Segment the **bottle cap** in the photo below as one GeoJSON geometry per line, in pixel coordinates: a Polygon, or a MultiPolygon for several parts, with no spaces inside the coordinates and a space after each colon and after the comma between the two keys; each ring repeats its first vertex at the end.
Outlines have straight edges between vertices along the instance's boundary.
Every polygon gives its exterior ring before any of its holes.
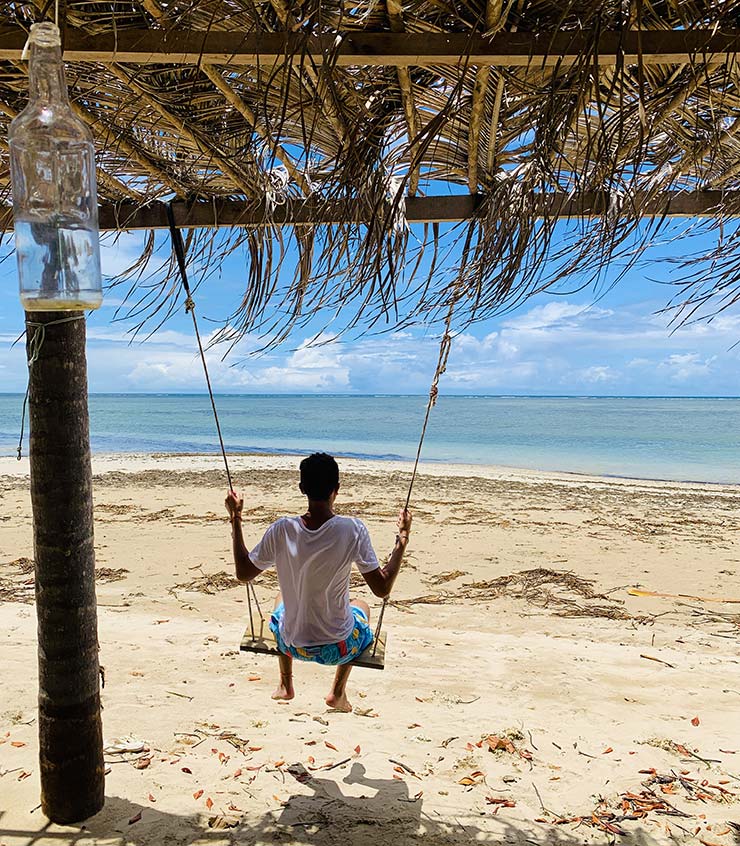
{"type": "Polygon", "coordinates": [[[49,48],[61,46],[60,30],[56,24],[50,22],[34,23],[31,27],[28,43],[31,45],[36,45],[49,48]]]}

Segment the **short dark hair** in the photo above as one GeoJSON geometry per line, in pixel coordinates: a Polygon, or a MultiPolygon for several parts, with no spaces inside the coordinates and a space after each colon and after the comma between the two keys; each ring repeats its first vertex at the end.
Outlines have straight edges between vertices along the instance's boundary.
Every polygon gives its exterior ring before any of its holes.
{"type": "Polygon", "coordinates": [[[328,500],[331,494],[339,487],[339,469],[337,463],[333,457],[325,453],[314,453],[300,462],[300,482],[302,491],[309,499],[322,501],[328,500]]]}

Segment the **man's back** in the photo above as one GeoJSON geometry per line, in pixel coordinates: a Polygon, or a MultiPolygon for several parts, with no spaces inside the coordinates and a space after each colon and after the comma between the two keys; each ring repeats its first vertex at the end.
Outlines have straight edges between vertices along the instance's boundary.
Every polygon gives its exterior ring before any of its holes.
{"type": "Polygon", "coordinates": [[[354,625],[349,598],[349,587],[352,563],[356,563],[361,574],[369,572],[379,567],[366,527],[359,519],[335,515],[316,529],[308,529],[301,517],[284,517],[272,524],[259,544],[250,553],[250,559],[261,571],[275,566],[286,611],[281,624],[281,634],[285,643],[292,646],[307,647],[340,642],[348,637],[354,625]]]}

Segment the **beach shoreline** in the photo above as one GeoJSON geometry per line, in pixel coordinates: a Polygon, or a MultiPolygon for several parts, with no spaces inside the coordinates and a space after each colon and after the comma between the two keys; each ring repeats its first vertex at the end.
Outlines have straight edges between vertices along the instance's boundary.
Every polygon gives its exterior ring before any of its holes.
{"type": "MultiPolygon", "coordinates": [[[[503,465],[423,460],[419,462],[418,475],[433,477],[469,477],[496,480],[523,480],[534,484],[553,481],[578,484],[610,484],[647,487],[672,487],[740,494],[740,484],[706,481],[658,479],[606,474],[602,475],[577,472],[543,470],[503,465]]],[[[219,453],[145,452],[92,453],[93,476],[103,476],[109,473],[136,473],[160,470],[175,472],[223,472],[223,461],[219,453]]],[[[302,453],[236,453],[228,453],[229,466],[236,472],[253,470],[298,470],[299,462],[307,456],[302,453]]],[[[413,469],[413,461],[404,459],[355,458],[336,456],[341,468],[354,473],[373,472],[410,473],[413,469]]],[[[28,454],[24,454],[20,460],[11,456],[0,456],[0,477],[27,478],[30,471],[28,454]]]]}
{"type": "MultiPolygon", "coordinates": [[[[736,423],[740,413],[740,399],[688,399],[482,398],[456,397],[454,403],[442,395],[430,418],[421,457],[425,467],[471,466],[484,468],[473,472],[543,473],[727,485],[740,484],[740,447],[736,423]]],[[[219,418],[228,456],[287,457],[324,450],[344,461],[382,461],[401,466],[414,459],[425,414],[424,397],[400,397],[392,401],[378,397],[308,396],[255,397],[219,396],[219,418]]],[[[94,455],[165,455],[210,455],[216,462],[219,452],[212,411],[205,396],[91,396],[90,401],[90,445],[94,455]]],[[[18,441],[23,398],[0,397],[0,455],[14,457],[18,441]]]]}
{"type": "MultiPolygon", "coordinates": [[[[279,706],[269,698],[277,680],[274,659],[238,652],[247,623],[244,587],[235,583],[222,462],[219,455],[93,455],[100,658],[106,674],[103,720],[107,742],[133,736],[145,752],[107,755],[106,808],[85,827],[46,826],[38,811],[32,513],[28,488],[28,459],[0,458],[0,630],[5,634],[0,693],[0,841],[7,846],[50,846],[68,838],[80,846],[170,846],[286,843],[336,846],[339,836],[361,846],[387,841],[434,846],[468,843],[603,843],[605,830],[589,822],[595,812],[620,814],[625,797],[650,790],[690,816],[678,818],[655,811],[621,822],[624,846],[691,846],[697,836],[718,846],[733,846],[730,819],[737,819],[740,691],[736,684],[740,635],[740,487],[620,479],[422,462],[412,498],[415,529],[384,623],[389,640],[385,671],[353,670],[348,689],[354,714],[328,713],[323,703],[332,671],[311,665],[296,666],[297,699],[279,706]],[[705,801],[695,800],[672,773],[716,786],[705,801]],[[491,737],[505,738],[503,747],[491,749],[491,737]]],[[[380,558],[390,551],[412,464],[344,459],[337,511],[363,518],[380,558]]],[[[244,532],[249,546],[282,514],[301,513],[306,504],[297,487],[299,456],[235,455],[229,461],[237,489],[245,493],[244,532]]],[[[261,607],[269,610],[278,585],[269,571],[254,582],[261,607]]],[[[374,620],[380,607],[356,574],[351,589],[370,601],[374,620]]]]}

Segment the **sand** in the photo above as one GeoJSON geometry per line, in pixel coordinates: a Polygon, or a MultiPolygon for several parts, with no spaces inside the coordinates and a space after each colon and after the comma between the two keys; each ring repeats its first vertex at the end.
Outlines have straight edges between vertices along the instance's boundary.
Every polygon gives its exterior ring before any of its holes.
{"type": "MultiPolygon", "coordinates": [[[[387,616],[388,656],[384,672],[355,668],[348,687],[354,714],[326,712],[331,670],[302,664],[296,667],[297,698],[286,705],[270,701],[277,671],[272,659],[238,653],[246,612],[245,589],[233,583],[222,474],[214,457],[112,456],[95,459],[96,537],[105,737],[109,743],[129,736],[140,751],[107,753],[106,808],[82,827],[49,825],[39,812],[35,705],[35,619],[32,601],[32,535],[26,464],[0,458],[0,629],[3,642],[0,696],[0,846],[66,842],[171,846],[206,843],[397,844],[516,843],[737,844],[730,822],[740,820],[740,603],[703,601],[689,596],[740,600],[740,488],[608,479],[463,466],[425,464],[414,495],[414,536],[387,616]],[[629,587],[687,597],[631,596],[629,587]]],[[[345,461],[338,510],[364,518],[379,554],[390,550],[410,468],[398,463],[345,461]]],[[[277,515],[302,511],[293,457],[235,457],[233,474],[245,493],[245,536],[254,541],[277,515]]],[[[268,576],[255,585],[263,607],[270,606],[276,585],[268,576]]]]}

